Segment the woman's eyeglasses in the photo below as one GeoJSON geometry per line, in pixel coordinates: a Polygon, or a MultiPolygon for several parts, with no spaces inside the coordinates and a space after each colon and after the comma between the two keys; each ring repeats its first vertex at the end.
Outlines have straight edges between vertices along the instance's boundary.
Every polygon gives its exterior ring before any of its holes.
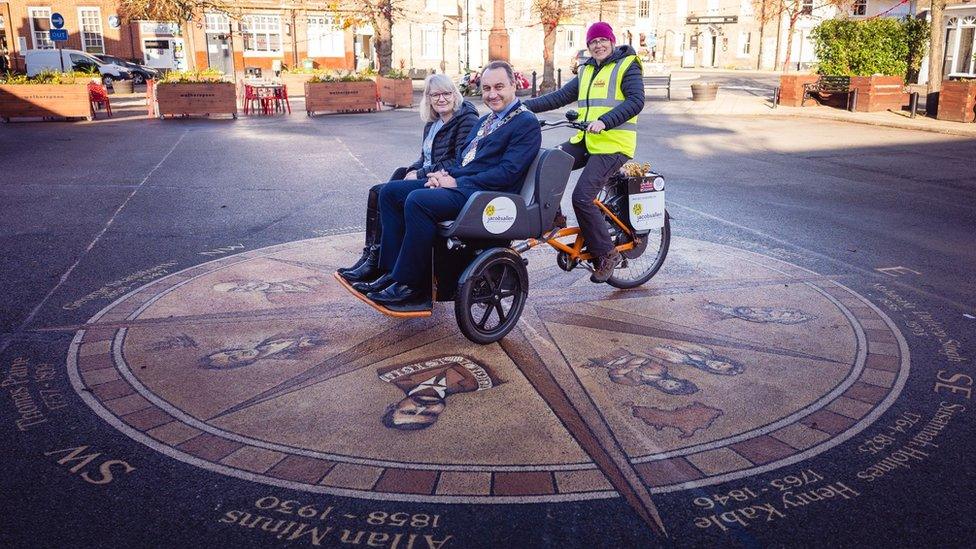
{"type": "Polygon", "coordinates": [[[428,93],[428,97],[433,101],[444,100],[449,100],[453,96],[453,92],[437,92],[433,93],[428,93]]]}

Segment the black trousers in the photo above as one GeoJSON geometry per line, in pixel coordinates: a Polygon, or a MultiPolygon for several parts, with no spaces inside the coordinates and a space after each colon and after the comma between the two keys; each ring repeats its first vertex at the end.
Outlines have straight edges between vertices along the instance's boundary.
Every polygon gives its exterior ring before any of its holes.
{"type": "Polygon", "coordinates": [[[610,176],[620,168],[630,158],[621,153],[603,154],[589,154],[584,145],[566,142],[557,147],[574,157],[574,170],[583,168],[572,196],[572,203],[586,246],[591,254],[597,257],[606,255],[614,248],[603,213],[593,202],[605,186],[610,176]]]}
{"type": "MultiPolygon", "coordinates": [[[[385,183],[381,183],[369,188],[366,213],[365,246],[379,246],[382,235],[382,224],[380,219],[379,198],[379,194],[385,183]]],[[[396,169],[389,180],[402,180],[408,171],[408,168],[402,167],[396,169]]]]}

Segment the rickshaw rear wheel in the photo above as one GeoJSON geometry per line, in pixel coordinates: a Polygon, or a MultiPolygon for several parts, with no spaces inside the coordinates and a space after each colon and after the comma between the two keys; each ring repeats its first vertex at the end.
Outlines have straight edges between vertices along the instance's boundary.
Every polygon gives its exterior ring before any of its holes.
{"type": "Polygon", "coordinates": [[[455,314],[460,331],[471,341],[481,344],[487,344],[499,341],[514,328],[523,309],[528,293],[528,273],[522,258],[510,248],[491,248],[477,256],[461,275],[455,302],[455,314]]]}

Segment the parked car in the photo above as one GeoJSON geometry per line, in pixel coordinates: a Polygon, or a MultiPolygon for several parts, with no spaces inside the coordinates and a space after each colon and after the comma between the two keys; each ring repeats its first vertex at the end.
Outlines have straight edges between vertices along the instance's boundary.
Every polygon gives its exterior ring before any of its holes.
{"type": "Polygon", "coordinates": [[[127,69],[132,73],[133,84],[144,84],[147,79],[157,79],[161,73],[157,69],[122,59],[111,55],[99,54],[93,54],[98,58],[107,64],[121,67],[127,69]]]}
{"type": "Polygon", "coordinates": [[[580,49],[572,59],[570,63],[571,67],[571,71],[574,75],[578,73],[578,67],[585,63],[590,57],[588,49],[580,49]]]}
{"type": "Polygon", "coordinates": [[[63,71],[97,72],[106,86],[110,86],[113,81],[133,78],[131,72],[126,68],[107,64],[90,54],[79,50],[65,49],[60,50],[54,49],[25,50],[26,67],[28,76],[34,76],[46,70],[63,71]]]}

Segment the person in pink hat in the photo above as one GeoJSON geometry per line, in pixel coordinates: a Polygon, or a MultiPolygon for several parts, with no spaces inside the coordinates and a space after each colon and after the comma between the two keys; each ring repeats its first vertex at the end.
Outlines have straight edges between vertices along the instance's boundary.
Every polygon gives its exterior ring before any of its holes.
{"type": "Polygon", "coordinates": [[[555,91],[524,102],[527,108],[536,113],[553,110],[576,102],[580,116],[579,121],[588,124],[586,131],[579,133],[558,147],[575,157],[574,169],[583,169],[572,196],[572,204],[589,250],[596,258],[591,281],[598,283],[606,282],[622,259],[610,238],[603,214],[593,202],[613,174],[629,159],[634,157],[637,141],[637,118],[644,105],[644,90],[641,64],[635,50],[629,45],[618,46],[611,25],[601,21],[590,26],[586,34],[587,47],[591,57],[580,66],[577,76],[555,91]]]}

